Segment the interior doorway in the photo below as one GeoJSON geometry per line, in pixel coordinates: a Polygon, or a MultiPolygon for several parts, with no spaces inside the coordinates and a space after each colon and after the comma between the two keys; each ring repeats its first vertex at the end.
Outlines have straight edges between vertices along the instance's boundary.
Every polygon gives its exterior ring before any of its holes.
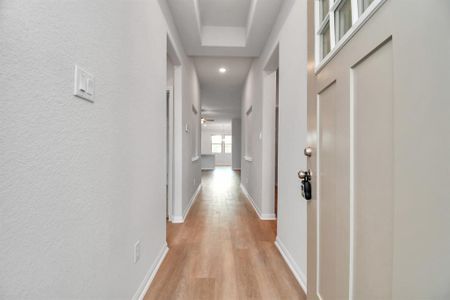
{"type": "Polygon", "coordinates": [[[215,120],[208,118],[202,117],[201,136],[202,171],[214,170],[217,167],[232,166],[233,138],[231,124],[231,120],[215,120]]]}
{"type": "Polygon", "coordinates": [[[271,220],[276,220],[278,211],[278,124],[279,120],[278,116],[279,88],[278,89],[279,61],[279,51],[277,46],[273,51],[263,70],[263,90],[262,113],[262,129],[259,138],[262,143],[262,161],[264,162],[262,166],[262,208],[264,219],[271,220]]]}
{"type": "Polygon", "coordinates": [[[181,151],[182,139],[182,117],[181,113],[182,107],[182,64],[170,36],[167,36],[166,71],[166,84],[164,92],[164,104],[166,108],[166,114],[165,119],[166,149],[165,153],[166,165],[165,175],[166,191],[165,204],[166,216],[167,222],[175,222],[180,213],[181,201],[181,190],[182,184],[181,167],[182,155],[181,151]]]}

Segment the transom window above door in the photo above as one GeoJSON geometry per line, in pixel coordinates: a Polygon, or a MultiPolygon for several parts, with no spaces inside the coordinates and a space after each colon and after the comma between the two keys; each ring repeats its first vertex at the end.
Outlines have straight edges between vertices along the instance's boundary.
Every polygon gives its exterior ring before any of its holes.
{"type": "Polygon", "coordinates": [[[386,0],[315,0],[315,8],[316,40],[315,44],[316,48],[316,69],[317,71],[331,59],[335,54],[357,31],[365,22],[386,0]]]}

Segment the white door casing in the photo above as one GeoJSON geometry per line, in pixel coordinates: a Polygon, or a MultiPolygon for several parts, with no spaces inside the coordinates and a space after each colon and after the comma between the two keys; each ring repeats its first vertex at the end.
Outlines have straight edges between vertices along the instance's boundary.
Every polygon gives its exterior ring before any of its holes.
{"type": "Polygon", "coordinates": [[[166,179],[167,191],[167,216],[169,221],[172,221],[173,211],[173,192],[174,184],[173,186],[174,166],[174,106],[173,99],[174,101],[173,92],[173,87],[167,87],[167,127],[167,152],[166,150],[167,160],[166,164],[167,168],[167,175],[166,179]]]}

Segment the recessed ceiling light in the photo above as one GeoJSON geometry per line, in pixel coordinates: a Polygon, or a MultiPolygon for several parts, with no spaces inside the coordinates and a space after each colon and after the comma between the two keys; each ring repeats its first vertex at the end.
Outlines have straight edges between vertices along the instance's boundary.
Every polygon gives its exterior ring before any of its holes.
{"type": "Polygon", "coordinates": [[[227,69],[223,67],[221,67],[220,69],[219,67],[219,72],[222,73],[226,73],[227,71],[227,69]]]}

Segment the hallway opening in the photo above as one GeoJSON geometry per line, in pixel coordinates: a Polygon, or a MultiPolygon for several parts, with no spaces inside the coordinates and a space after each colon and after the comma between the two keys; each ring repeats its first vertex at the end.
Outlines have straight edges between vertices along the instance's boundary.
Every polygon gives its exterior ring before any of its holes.
{"type": "Polygon", "coordinates": [[[232,148],[233,144],[232,127],[231,120],[218,120],[202,117],[201,136],[201,148],[202,170],[213,170],[217,166],[227,166],[231,167],[233,153],[232,148]]]}
{"type": "Polygon", "coordinates": [[[214,171],[202,173],[202,189],[187,218],[183,224],[168,224],[168,234],[167,239],[170,250],[161,266],[144,299],[291,299],[306,299],[303,291],[275,246],[276,230],[275,221],[266,221],[260,220],[248,200],[240,189],[240,173],[229,167],[216,167],[214,171]]]}

